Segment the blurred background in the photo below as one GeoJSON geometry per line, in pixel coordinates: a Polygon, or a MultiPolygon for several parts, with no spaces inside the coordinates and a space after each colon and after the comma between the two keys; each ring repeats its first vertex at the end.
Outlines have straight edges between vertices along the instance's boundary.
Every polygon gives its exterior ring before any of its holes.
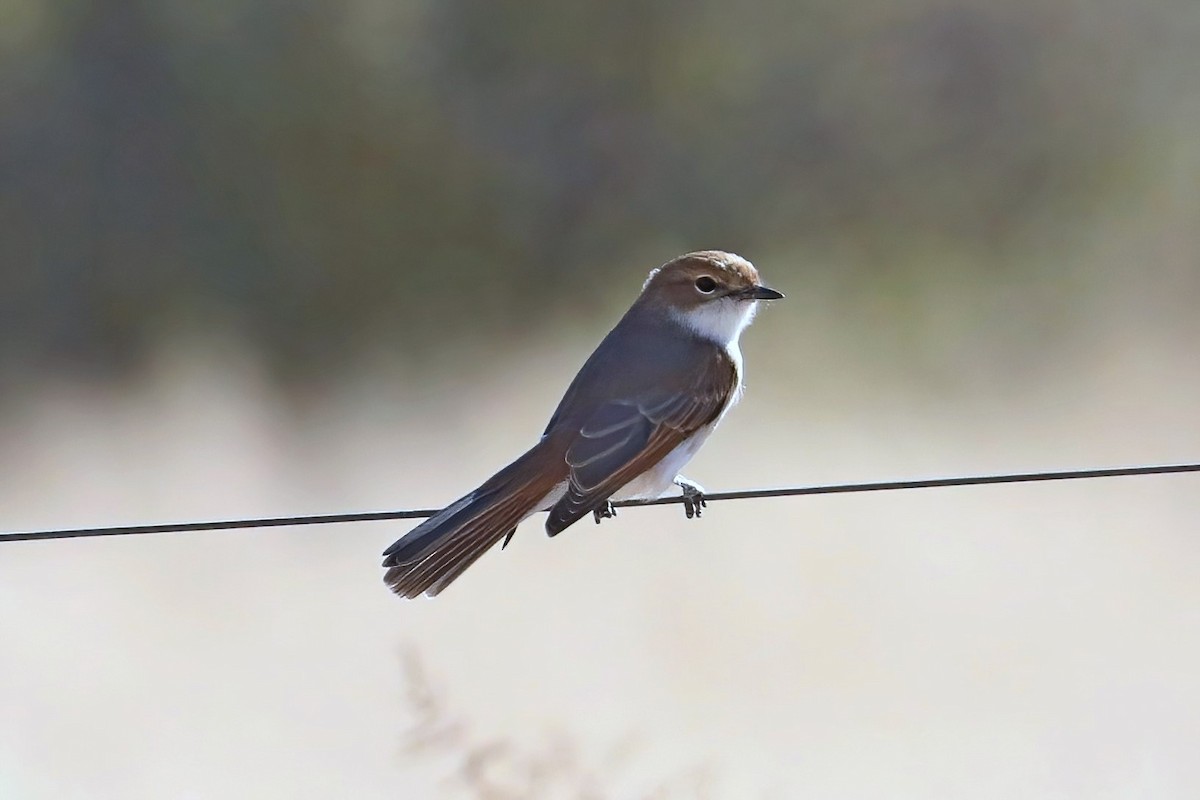
{"type": "MultiPolygon", "coordinates": [[[[328,0],[179,2],[0,0],[0,530],[439,506],[468,490],[534,441],[574,371],[635,296],[647,270],[688,249],[723,248],[747,256],[788,299],[765,310],[744,339],[749,392],[688,471],[710,489],[1187,461],[1200,458],[1200,50],[1200,6],[1182,0],[803,2],[328,0]]],[[[1181,475],[714,504],[698,524],[673,507],[630,510],[599,528],[584,523],[550,542],[530,520],[505,553],[490,553],[437,601],[400,602],[383,588],[377,554],[409,527],[395,523],[6,544],[0,550],[0,790],[2,798],[1196,797],[1200,790],[1200,482],[1181,475]]]]}

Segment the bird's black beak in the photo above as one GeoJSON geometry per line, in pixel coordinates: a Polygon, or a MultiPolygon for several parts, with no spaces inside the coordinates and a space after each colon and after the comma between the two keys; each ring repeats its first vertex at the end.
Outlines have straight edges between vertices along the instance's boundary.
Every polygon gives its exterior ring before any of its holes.
{"type": "Polygon", "coordinates": [[[760,285],[756,285],[750,287],[742,292],[742,296],[747,299],[760,300],[770,300],[781,299],[786,296],[782,293],[768,287],[760,285]]]}

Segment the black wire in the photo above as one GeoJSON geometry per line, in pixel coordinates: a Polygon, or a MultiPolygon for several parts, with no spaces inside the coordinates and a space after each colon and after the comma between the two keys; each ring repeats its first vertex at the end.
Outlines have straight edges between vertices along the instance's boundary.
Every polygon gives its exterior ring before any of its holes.
{"type": "MultiPolygon", "coordinates": [[[[1051,481],[1195,472],[1200,472],[1200,463],[974,476],[749,490],[707,493],[703,496],[707,502],[730,500],[960,486],[1051,481]]],[[[161,533],[329,524],[425,518],[435,515],[441,509],[421,509],[231,520],[0,533],[0,542],[161,533]]],[[[683,502],[682,496],[613,502],[614,507],[630,507],[675,504],[683,502]]]]}

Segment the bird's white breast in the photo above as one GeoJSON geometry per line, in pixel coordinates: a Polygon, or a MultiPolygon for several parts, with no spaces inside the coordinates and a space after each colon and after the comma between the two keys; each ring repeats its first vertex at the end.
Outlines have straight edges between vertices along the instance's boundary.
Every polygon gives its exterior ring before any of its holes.
{"type": "MultiPolygon", "coordinates": [[[[723,297],[686,310],[672,309],[670,312],[675,321],[701,338],[725,347],[733,345],[735,349],[742,331],[752,322],[757,308],[757,301],[736,299],[731,297],[723,297]]],[[[740,354],[737,359],[740,365],[740,354]]]]}

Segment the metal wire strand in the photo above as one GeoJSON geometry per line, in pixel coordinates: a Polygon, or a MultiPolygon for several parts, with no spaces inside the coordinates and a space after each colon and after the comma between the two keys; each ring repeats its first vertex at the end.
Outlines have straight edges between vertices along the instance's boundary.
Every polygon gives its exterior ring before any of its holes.
{"type": "MultiPolygon", "coordinates": [[[[703,498],[708,502],[784,497],[962,486],[1071,480],[1200,472],[1200,463],[1179,464],[986,475],[761,489],[706,493],[703,498]]],[[[0,533],[0,542],[203,531],[366,522],[430,517],[441,509],[404,510],[292,516],[211,521],[101,527],[0,533]]],[[[613,507],[634,507],[683,503],[683,496],[614,502],[613,507]]]]}

